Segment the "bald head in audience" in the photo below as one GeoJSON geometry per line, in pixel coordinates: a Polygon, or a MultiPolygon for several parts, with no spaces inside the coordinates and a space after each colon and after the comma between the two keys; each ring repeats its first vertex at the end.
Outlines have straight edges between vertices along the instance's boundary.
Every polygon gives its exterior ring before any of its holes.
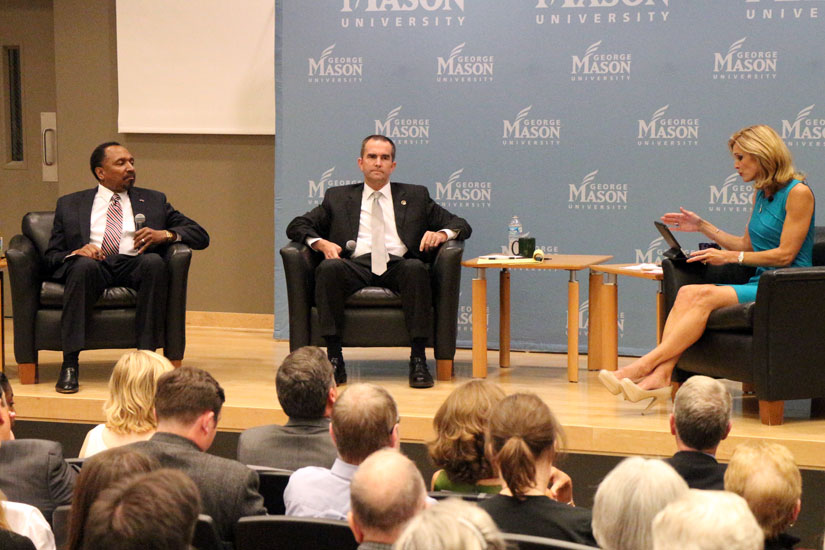
{"type": "Polygon", "coordinates": [[[762,550],[764,546],[764,539],[762,531],[743,498],[730,492],[706,490],[690,490],[686,495],[666,506],[652,521],[653,550],[762,550]]]}
{"type": "Polygon", "coordinates": [[[399,417],[396,402],[386,389],[376,384],[352,384],[343,392],[333,406],[331,428],[331,433],[341,458],[349,464],[358,465],[374,452],[385,447],[400,448],[400,436],[398,430],[399,417]]]}
{"type": "Polygon", "coordinates": [[[426,507],[426,492],[424,482],[420,472],[412,461],[397,451],[389,449],[385,449],[374,452],[362,463],[351,481],[351,509],[348,515],[348,522],[358,543],[369,542],[391,544],[397,539],[409,520],[426,507]]]}

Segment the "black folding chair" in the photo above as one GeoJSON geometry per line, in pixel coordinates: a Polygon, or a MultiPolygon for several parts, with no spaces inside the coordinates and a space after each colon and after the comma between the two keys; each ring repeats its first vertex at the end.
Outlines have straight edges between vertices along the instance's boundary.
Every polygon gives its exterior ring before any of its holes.
{"type": "Polygon", "coordinates": [[[235,527],[235,550],[357,550],[358,545],[346,521],[288,516],[253,516],[241,518],[235,527]]]}

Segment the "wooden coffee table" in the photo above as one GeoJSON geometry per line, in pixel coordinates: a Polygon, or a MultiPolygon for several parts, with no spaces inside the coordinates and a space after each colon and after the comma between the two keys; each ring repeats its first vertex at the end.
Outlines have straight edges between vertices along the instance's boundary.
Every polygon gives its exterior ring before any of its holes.
{"type": "Polygon", "coordinates": [[[486,321],[487,299],[486,270],[490,268],[500,269],[500,303],[499,314],[500,336],[499,366],[505,368],[510,366],[510,269],[569,270],[568,296],[568,381],[578,382],[578,319],[579,287],[575,272],[613,259],[611,255],[587,255],[555,254],[541,262],[522,263],[510,262],[482,263],[476,258],[462,262],[463,266],[476,269],[476,275],[472,283],[473,378],[485,378],[487,374],[487,326],[486,321]]]}
{"type": "Polygon", "coordinates": [[[603,264],[590,266],[589,295],[588,366],[588,370],[605,369],[615,371],[618,365],[618,327],[617,323],[618,301],[618,275],[659,281],[656,298],[657,312],[656,328],[657,334],[657,344],[660,343],[665,321],[665,307],[662,289],[662,271],[643,271],[631,268],[634,264],[603,264]]]}

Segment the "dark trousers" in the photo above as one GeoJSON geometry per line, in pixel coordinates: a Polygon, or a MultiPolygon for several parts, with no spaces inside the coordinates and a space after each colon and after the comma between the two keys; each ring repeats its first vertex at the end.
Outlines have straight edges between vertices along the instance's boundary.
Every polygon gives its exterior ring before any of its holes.
{"type": "Polygon", "coordinates": [[[156,252],[133,256],[117,254],[100,261],[81,256],[72,257],[67,261],[68,265],[62,280],[65,286],[61,326],[62,347],[64,353],[80,352],[85,346],[85,336],[95,305],[108,286],[125,286],[136,290],[136,324],[137,348],[152,350],[162,347],[166,305],[167,279],[165,261],[156,252]]]}
{"type": "Polygon", "coordinates": [[[344,319],[344,305],[347,298],[356,291],[368,286],[384,287],[400,293],[405,321],[411,339],[428,338],[432,330],[432,294],[429,270],[427,264],[417,259],[405,259],[391,256],[386,272],[380,276],[373,274],[370,267],[370,254],[353,259],[323,259],[315,271],[315,302],[318,310],[321,336],[342,336],[344,319]]]}

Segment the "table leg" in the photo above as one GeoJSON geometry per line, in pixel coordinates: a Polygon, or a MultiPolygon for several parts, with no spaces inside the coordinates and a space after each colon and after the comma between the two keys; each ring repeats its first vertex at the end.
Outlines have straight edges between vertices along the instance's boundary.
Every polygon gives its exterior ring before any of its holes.
{"type": "Polygon", "coordinates": [[[510,366],[510,344],[511,330],[510,323],[511,319],[510,312],[510,271],[507,269],[502,269],[500,273],[500,302],[499,306],[500,316],[500,332],[499,339],[500,343],[499,362],[499,367],[506,368],[510,366]]]}
{"type": "Polygon", "coordinates": [[[659,287],[657,293],[657,345],[661,343],[666,318],[665,315],[665,301],[663,291],[663,283],[659,280],[659,287]]]}
{"type": "Polygon", "coordinates": [[[603,285],[602,298],[604,306],[603,325],[602,333],[603,337],[603,368],[607,370],[614,371],[618,369],[618,325],[617,321],[618,311],[618,300],[617,275],[613,274],[607,274],[607,282],[603,285]]]}
{"type": "Polygon", "coordinates": [[[591,271],[589,277],[588,340],[588,353],[587,364],[588,370],[599,370],[601,364],[603,351],[601,330],[602,330],[603,307],[601,299],[601,295],[604,277],[602,273],[591,271]]]}
{"type": "Polygon", "coordinates": [[[472,296],[473,304],[472,308],[473,338],[473,349],[472,353],[473,365],[473,378],[487,378],[487,292],[486,270],[479,268],[477,271],[477,277],[472,280],[472,296]]]}
{"type": "Polygon", "coordinates": [[[568,380],[571,382],[578,382],[578,331],[579,327],[578,318],[579,296],[579,286],[576,277],[575,271],[569,270],[570,276],[568,286],[568,369],[568,380]]]}

